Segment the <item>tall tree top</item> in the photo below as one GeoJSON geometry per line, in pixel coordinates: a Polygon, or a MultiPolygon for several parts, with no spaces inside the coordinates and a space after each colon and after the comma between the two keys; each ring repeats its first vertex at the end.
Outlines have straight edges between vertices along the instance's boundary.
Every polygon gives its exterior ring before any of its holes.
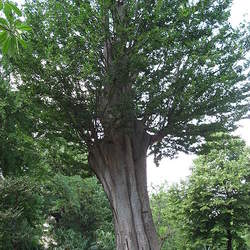
{"type": "Polygon", "coordinates": [[[28,50],[24,51],[16,61],[18,72],[27,86],[31,87],[34,97],[38,97],[47,107],[54,107],[65,118],[65,126],[74,130],[79,139],[90,147],[102,140],[112,140],[122,133],[135,137],[134,124],[141,124],[150,137],[149,143],[151,151],[159,160],[163,155],[172,156],[178,151],[192,151],[198,148],[200,143],[212,132],[233,130],[234,122],[240,119],[249,106],[246,100],[249,96],[249,85],[244,74],[246,66],[246,54],[249,49],[249,32],[248,28],[233,29],[229,22],[231,1],[212,0],[200,1],[138,1],[92,0],[94,1],[66,0],[60,1],[51,0],[26,3],[25,8],[28,23],[34,32],[28,35],[28,50]]]}

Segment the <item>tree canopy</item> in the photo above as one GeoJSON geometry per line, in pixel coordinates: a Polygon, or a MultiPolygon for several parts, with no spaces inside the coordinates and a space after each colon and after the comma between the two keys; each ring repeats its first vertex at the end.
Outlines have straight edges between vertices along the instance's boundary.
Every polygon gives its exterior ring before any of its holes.
{"type": "Polygon", "coordinates": [[[50,1],[26,4],[25,10],[28,24],[34,29],[29,36],[29,49],[20,57],[19,72],[26,84],[32,85],[33,93],[48,106],[54,106],[64,117],[66,126],[71,126],[77,135],[88,144],[92,144],[116,130],[131,130],[131,121],[138,120],[142,122],[148,133],[153,134],[151,150],[159,156],[175,154],[177,150],[189,151],[196,147],[199,142],[210,133],[219,130],[234,129],[233,122],[241,117],[248,107],[244,101],[249,93],[249,84],[238,84],[246,79],[244,75],[244,59],[249,47],[248,41],[249,33],[247,29],[235,30],[229,24],[230,7],[231,1],[200,1],[196,2],[184,1],[150,1],[146,3],[139,1],[131,2],[101,1],[50,1]]]}

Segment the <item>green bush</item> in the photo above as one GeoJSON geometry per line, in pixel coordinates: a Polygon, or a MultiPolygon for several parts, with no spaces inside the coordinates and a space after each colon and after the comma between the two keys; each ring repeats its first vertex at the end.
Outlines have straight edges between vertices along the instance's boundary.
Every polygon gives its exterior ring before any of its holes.
{"type": "Polygon", "coordinates": [[[47,188],[48,191],[47,195],[48,219],[50,216],[48,235],[53,239],[51,242],[50,247],[54,249],[79,249],[88,250],[92,249],[105,250],[109,250],[114,249],[114,236],[112,220],[112,215],[105,193],[95,177],[83,179],[79,176],[66,176],[58,173],[49,184],[47,188]]]}
{"type": "Polygon", "coordinates": [[[20,177],[16,178],[7,178],[0,181],[0,249],[7,250],[17,249],[20,250],[25,249],[29,250],[36,249],[41,249],[40,239],[42,235],[42,227],[43,223],[42,208],[43,201],[35,184],[31,180],[26,177],[20,177]]]}

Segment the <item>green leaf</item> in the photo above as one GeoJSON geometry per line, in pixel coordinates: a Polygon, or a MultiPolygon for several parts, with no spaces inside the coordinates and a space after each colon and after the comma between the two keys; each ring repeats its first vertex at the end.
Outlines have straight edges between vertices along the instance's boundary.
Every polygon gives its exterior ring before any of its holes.
{"type": "Polygon", "coordinates": [[[22,16],[22,12],[20,10],[16,5],[10,2],[8,2],[9,5],[12,9],[18,16],[22,16]]]}
{"type": "Polygon", "coordinates": [[[2,52],[4,54],[8,54],[8,53],[10,46],[10,38],[8,35],[7,39],[5,39],[4,43],[3,41],[2,52]]]}
{"type": "Polygon", "coordinates": [[[18,42],[20,43],[23,48],[27,48],[27,44],[26,43],[22,38],[18,38],[18,42]]]}
{"type": "Polygon", "coordinates": [[[25,31],[30,31],[33,29],[31,27],[25,24],[19,24],[21,25],[17,25],[16,27],[18,30],[25,31]]]}
{"type": "Polygon", "coordinates": [[[6,40],[8,36],[8,32],[6,31],[4,31],[0,33],[0,45],[6,40]]]}
{"type": "Polygon", "coordinates": [[[5,3],[4,6],[3,11],[8,21],[12,23],[13,19],[12,8],[10,4],[9,3],[5,3]]]}
{"type": "Polygon", "coordinates": [[[15,36],[11,36],[9,41],[9,45],[8,54],[13,55],[15,52],[17,48],[16,45],[16,37],[15,36]]]}
{"type": "MultiPolygon", "coordinates": [[[[6,19],[5,19],[1,17],[0,18],[0,24],[5,25],[3,26],[8,26],[8,21],[7,23],[6,19]]],[[[1,30],[1,26],[0,28],[1,30]]]]}
{"type": "Polygon", "coordinates": [[[4,9],[3,8],[3,4],[2,0],[0,0],[0,10],[4,9]]]}
{"type": "Polygon", "coordinates": [[[22,22],[18,19],[14,21],[16,22],[14,23],[16,27],[22,25],[22,22]]]}

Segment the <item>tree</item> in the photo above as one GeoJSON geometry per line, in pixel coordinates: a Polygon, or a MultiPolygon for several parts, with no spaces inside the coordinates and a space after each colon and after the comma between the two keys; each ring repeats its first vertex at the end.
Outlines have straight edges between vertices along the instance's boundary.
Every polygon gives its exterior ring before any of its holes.
{"type": "Polygon", "coordinates": [[[166,240],[172,238],[173,229],[171,223],[169,219],[169,213],[168,208],[169,210],[170,206],[168,206],[168,202],[167,191],[163,188],[167,187],[163,185],[161,186],[152,188],[154,192],[153,192],[150,198],[150,203],[152,211],[152,213],[155,225],[159,240],[160,245],[160,249],[163,249],[164,243],[165,245],[166,240]]]}
{"type": "Polygon", "coordinates": [[[236,249],[247,249],[246,243],[242,237],[245,230],[249,229],[250,221],[249,187],[250,174],[250,153],[249,148],[246,148],[243,141],[224,135],[219,135],[219,141],[213,143],[209,143],[208,146],[213,149],[207,155],[201,156],[196,160],[192,173],[186,188],[186,195],[182,202],[184,211],[186,229],[192,241],[197,241],[201,240],[215,249],[221,248],[223,249],[232,250],[234,245],[236,249]]]}
{"type": "Polygon", "coordinates": [[[117,249],[160,249],[152,218],[147,190],[146,165],[147,152],[154,154],[157,163],[163,156],[173,156],[179,151],[195,151],[211,132],[233,130],[235,122],[246,112],[248,105],[245,100],[249,95],[249,84],[243,84],[245,55],[249,48],[248,30],[233,30],[228,22],[231,1],[147,1],[90,1],[66,0],[62,1],[51,0],[26,3],[25,10],[28,25],[32,27],[33,33],[27,35],[28,48],[20,54],[19,58],[11,59],[12,64],[6,64],[23,82],[21,88],[25,88],[31,99],[48,110],[54,110],[53,118],[61,121],[60,126],[52,121],[43,133],[53,130],[67,139],[77,141],[83,148],[87,149],[89,165],[103,185],[113,212],[117,249]]]}
{"type": "Polygon", "coordinates": [[[159,237],[162,240],[161,249],[186,249],[190,250],[207,249],[248,249],[249,219],[249,166],[249,148],[245,148],[245,143],[237,138],[232,138],[228,135],[222,134],[217,134],[213,136],[213,141],[208,142],[204,147],[206,153],[198,158],[194,163],[192,174],[187,181],[169,187],[164,184],[154,191],[151,197],[151,203],[154,219],[159,237]]]}

